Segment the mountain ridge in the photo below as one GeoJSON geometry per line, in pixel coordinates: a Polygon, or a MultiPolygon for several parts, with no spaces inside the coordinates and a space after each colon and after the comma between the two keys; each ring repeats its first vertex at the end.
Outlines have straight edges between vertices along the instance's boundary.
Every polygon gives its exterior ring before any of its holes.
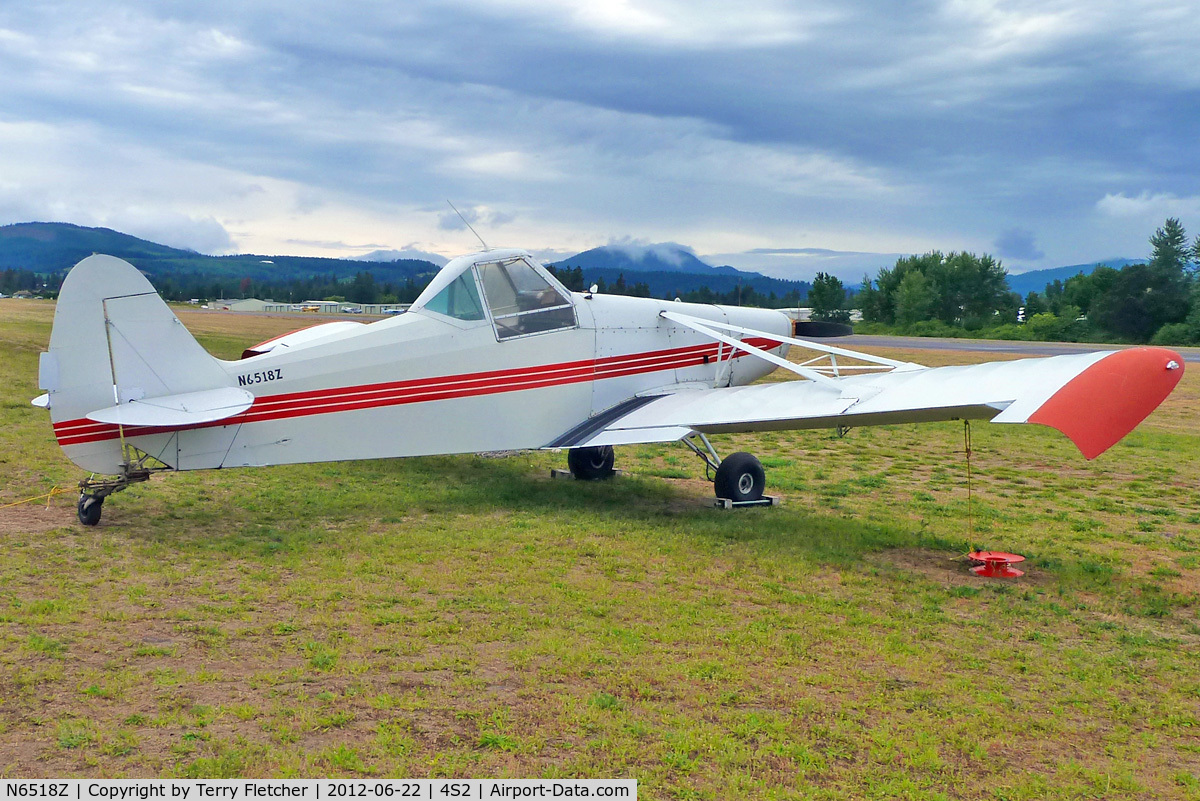
{"type": "Polygon", "coordinates": [[[766,277],[759,273],[740,270],[729,265],[713,266],[702,260],[688,247],[671,242],[640,245],[618,243],[592,248],[556,262],[555,266],[581,267],[585,270],[594,269],[613,269],[637,272],[672,273],[684,273],[704,275],[744,275],[766,277]]]}
{"type": "Polygon", "coordinates": [[[1145,259],[1114,258],[1088,263],[1030,271],[1017,274],[1008,274],[1008,282],[1011,290],[1025,296],[1031,291],[1042,293],[1047,285],[1056,280],[1064,281],[1080,273],[1089,274],[1097,267],[1103,265],[1118,269],[1131,264],[1144,263],[1145,259]]]}
{"type": "MultiPolygon", "coordinates": [[[[405,255],[406,251],[379,251],[355,258],[338,258],[258,254],[211,256],[194,251],[167,246],[110,229],[55,222],[26,222],[0,226],[0,269],[28,270],[40,274],[62,274],[80,260],[94,253],[104,253],[126,259],[148,274],[162,278],[202,274],[223,278],[284,281],[299,278],[336,276],[340,280],[353,279],[359,272],[370,271],[380,282],[422,281],[443,266],[427,259],[401,258],[386,261],[387,255],[405,255]]],[[[587,284],[600,280],[611,285],[623,276],[626,285],[645,282],[654,296],[669,297],[706,287],[720,294],[747,287],[766,295],[773,292],[779,297],[797,290],[802,298],[811,286],[810,282],[776,278],[726,265],[714,266],[700,259],[691,248],[671,242],[649,244],[618,242],[584,251],[553,263],[557,269],[581,268],[587,284]]],[[[1118,268],[1145,260],[1116,258],[1101,261],[1008,275],[1009,287],[1024,296],[1031,291],[1042,292],[1047,284],[1093,270],[1099,263],[1118,268]]]]}
{"type": "Polygon", "coordinates": [[[369,271],[381,280],[402,281],[438,271],[439,266],[425,260],[405,259],[383,262],[371,262],[321,257],[256,254],[213,256],[159,244],[106,228],[81,226],[68,223],[30,222],[0,226],[0,269],[22,269],[45,274],[63,273],[80,260],[95,253],[103,253],[124,259],[151,276],[166,277],[194,274],[207,274],[223,278],[273,280],[333,275],[341,279],[352,279],[358,272],[369,271]]]}
{"type": "Polygon", "coordinates": [[[718,294],[726,294],[749,288],[768,297],[773,292],[778,299],[795,292],[801,298],[806,297],[811,284],[805,281],[775,278],[755,272],[743,271],[728,265],[714,266],[703,261],[688,247],[672,242],[650,244],[615,243],[591,249],[552,263],[557,270],[581,268],[586,286],[601,279],[609,286],[622,278],[626,284],[645,283],[652,295],[658,297],[674,297],[707,288],[718,294]]]}
{"type": "MultiPolygon", "coordinates": [[[[360,272],[371,272],[378,282],[421,280],[438,271],[442,265],[423,259],[372,260],[262,254],[212,256],[159,244],[111,229],[52,222],[29,222],[0,226],[0,269],[22,269],[43,274],[64,274],[72,265],[94,253],[104,253],[125,259],[152,277],[163,279],[200,275],[229,279],[261,281],[284,281],[315,276],[335,276],[340,280],[351,280],[360,272]]],[[[602,279],[612,285],[623,275],[628,284],[646,283],[656,297],[674,296],[707,287],[721,294],[747,286],[765,294],[775,292],[779,297],[793,290],[806,294],[809,283],[776,279],[727,266],[713,267],[698,259],[688,248],[672,243],[596,248],[556,264],[583,268],[588,283],[602,279]],[[604,259],[609,250],[622,255],[614,261],[604,259]]],[[[391,253],[377,251],[367,257],[383,258],[391,253]]]]}

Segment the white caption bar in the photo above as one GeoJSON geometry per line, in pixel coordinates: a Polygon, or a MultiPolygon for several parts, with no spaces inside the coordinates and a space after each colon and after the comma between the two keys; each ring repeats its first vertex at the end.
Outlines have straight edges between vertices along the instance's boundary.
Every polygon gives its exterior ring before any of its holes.
{"type": "Polygon", "coordinates": [[[462,800],[513,799],[615,799],[637,801],[637,781],[632,779],[504,779],[320,780],[177,780],[136,779],[132,780],[0,780],[0,799],[59,799],[79,801],[147,801],[151,799],[173,799],[177,801],[252,801],[256,799],[302,799],[306,801],[320,801],[392,799],[462,800]]]}

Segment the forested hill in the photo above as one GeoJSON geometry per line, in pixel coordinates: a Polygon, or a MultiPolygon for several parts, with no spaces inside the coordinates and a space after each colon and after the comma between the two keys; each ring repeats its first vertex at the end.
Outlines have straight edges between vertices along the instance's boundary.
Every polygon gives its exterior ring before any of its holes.
{"type": "Polygon", "coordinates": [[[737,277],[765,277],[758,273],[748,273],[729,266],[713,266],[701,260],[688,247],[669,242],[649,245],[607,245],[581,252],[556,264],[582,268],[586,275],[595,270],[609,270],[629,272],[684,273],[704,275],[725,275],[737,277]]]}
{"type": "MultiPolygon", "coordinates": [[[[410,301],[440,268],[427,260],[413,259],[378,261],[275,255],[210,256],[155,243],[106,228],[89,228],[71,224],[34,222],[0,226],[0,274],[11,273],[0,290],[36,287],[35,275],[48,276],[51,290],[72,265],[95,252],[126,259],[148,275],[160,291],[171,298],[237,296],[252,293],[310,297],[312,292],[345,293],[335,285],[359,282],[364,303],[378,291],[401,301],[410,301]]],[[[703,302],[763,303],[797,305],[807,293],[808,282],[790,281],[704,264],[678,245],[678,253],[657,250],[638,260],[600,259],[603,248],[578,255],[587,265],[572,271],[575,260],[568,260],[562,277],[575,278],[579,289],[597,282],[609,292],[667,297],[684,296],[703,302]]]]}
{"type": "Polygon", "coordinates": [[[315,276],[332,276],[340,280],[352,279],[360,272],[368,270],[380,281],[404,282],[434,273],[440,268],[427,261],[411,259],[366,264],[360,261],[315,257],[264,255],[211,256],[158,244],[106,228],[90,228],[64,223],[45,223],[36,222],[0,226],[0,270],[22,270],[40,274],[62,274],[80,260],[94,253],[103,253],[125,259],[153,277],[163,278],[202,275],[221,279],[283,282],[315,276]]]}
{"type": "Polygon", "coordinates": [[[610,291],[617,286],[627,287],[630,294],[648,294],[655,297],[672,298],[678,296],[698,302],[748,302],[772,305],[799,305],[811,287],[809,282],[774,278],[755,272],[742,271],[730,266],[713,266],[701,260],[687,247],[670,242],[647,245],[614,244],[592,249],[562,260],[553,265],[566,284],[573,288],[572,275],[581,275],[580,288],[596,283],[610,291]]]}
{"type": "Polygon", "coordinates": [[[1048,285],[1057,280],[1063,282],[1079,274],[1090,275],[1096,267],[1103,265],[1116,269],[1138,263],[1144,263],[1145,260],[1122,258],[1113,258],[1096,262],[1045,269],[1015,274],[1007,274],[1009,289],[1025,297],[1030,291],[1042,293],[1048,285]]]}

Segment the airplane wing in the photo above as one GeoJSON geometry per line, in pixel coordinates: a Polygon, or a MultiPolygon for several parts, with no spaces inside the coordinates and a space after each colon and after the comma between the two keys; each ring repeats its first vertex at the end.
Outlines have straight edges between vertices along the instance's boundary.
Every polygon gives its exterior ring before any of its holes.
{"type": "MultiPolygon", "coordinates": [[[[1057,429],[1070,438],[1086,458],[1092,459],[1120,440],[1166,398],[1183,374],[1183,359],[1167,348],[1143,348],[936,368],[893,362],[889,373],[832,376],[828,367],[809,380],[683,391],[630,400],[550,444],[554,447],[600,446],[678,440],[695,431],[704,434],[812,428],[851,427],[975,418],[1000,423],[1037,423],[1057,429]]],[[[732,344],[738,341],[711,330],[712,322],[698,322],[694,327],[732,344]]],[[[787,340],[815,350],[854,353],[800,340],[787,340]]],[[[807,377],[817,368],[793,365],[789,368],[807,377]]],[[[859,354],[875,362],[887,361],[859,354]]],[[[679,314],[677,322],[691,321],[679,314]]]]}

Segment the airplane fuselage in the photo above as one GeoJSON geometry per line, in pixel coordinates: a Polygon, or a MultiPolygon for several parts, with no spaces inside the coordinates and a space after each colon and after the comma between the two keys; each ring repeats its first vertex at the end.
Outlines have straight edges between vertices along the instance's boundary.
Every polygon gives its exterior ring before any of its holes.
{"type": "MultiPolygon", "coordinates": [[[[584,293],[569,293],[576,324],[555,330],[514,334],[502,330],[491,314],[469,321],[418,306],[406,314],[368,324],[334,326],[322,337],[319,330],[292,348],[284,336],[266,353],[237,361],[218,361],[230,384],[254,395],[250,408],[228,419],[176,429],[124,426],[124,441],[178,470],[542,448],[601,413],[642,394],[659,394],[683,387],[743,386],[772,371],[773,366],[660,317],[665,309],[787,336],[790,332],[790,319],[776,311],[584,293]]],[[[85,469],[115,474],[122,459],[118,426],[73,417],[55,420],[55,433],[68,456],[85,469]]],[[[782,355],[788,345],[749,339],[782,355]]]]}

